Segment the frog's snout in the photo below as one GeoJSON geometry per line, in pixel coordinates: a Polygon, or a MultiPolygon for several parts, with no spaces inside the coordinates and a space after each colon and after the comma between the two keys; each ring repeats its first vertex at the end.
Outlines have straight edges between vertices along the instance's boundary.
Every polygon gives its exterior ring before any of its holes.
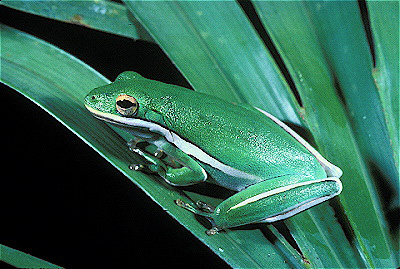
{"type": "Polygon", "coordinates": [[[95,107],[95,105],[100,101],[98,97],[94,94],[90,93],[85,97],[84,101],[84,105],[87,107],[93,107],[91,108],[95,107]]]}
{"type": "Polygon", "coordinates": [[[92,94],[88,93],[90,94],[86,95],[85,100],[84,98],[84,103],[87,104],[92,100],[95,100],[96,98],[96,96],[92,94]]]}

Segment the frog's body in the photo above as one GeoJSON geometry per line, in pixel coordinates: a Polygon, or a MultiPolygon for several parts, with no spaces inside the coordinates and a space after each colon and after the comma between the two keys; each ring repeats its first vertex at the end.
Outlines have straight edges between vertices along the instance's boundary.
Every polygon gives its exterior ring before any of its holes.
{"type": "Polygon", "coordinates": [[[158,172],[166,181],[173,185],[186,185],[195,184],[205,180],[239,192],[218,205],[215,210],[201,210],[179,201],[179,204],[196,213],[212,218],[216,226],[214,230],[256,222],[269,222],[286,218],[334,196],[341,192],[340,169],[328,162],[306,142],[280,121],[266,112],[249,106],[232,104],[221,99],[180,87],[146,79],[133,72],[123,72],[114,83],[93,90],[85,99],[85,105],[97,117],[119,126],[150,143],[180,164],[180,168],[172,166],[149,153],[155,153],[137,148],[133,149],[151,162],[150,170],[158,172]],[[124,106],[123,110],[136,100],[133,115],[122,115],[120,109],[124,106]]]}

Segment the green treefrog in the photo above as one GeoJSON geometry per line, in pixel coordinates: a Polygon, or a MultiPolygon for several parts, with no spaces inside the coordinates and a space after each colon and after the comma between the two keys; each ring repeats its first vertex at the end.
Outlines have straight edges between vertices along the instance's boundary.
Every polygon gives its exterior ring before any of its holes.
{"type": "Polygon", "coordinates": [[[227,102],[217,97],[197,92],[178,86],[147,79],[134,72],[127,71],[120,74],[113,83],[92,90],[84,100],[85,106],[96,117],[121,128],[132,134],[136,139],[129,142],[131,150],[145,157],[146,163],[134,165],[133,169],[156,173],[173,186],[186,186],[207,181],[237,192],[215,207],[199,201],[195,204],[177,200],[177,205],[209,219],[214,226],[207,232],[210,236],[223,229],[253,223],[269,223],[287,218],[338,195],[342,189],[340,178],[342,171],[323,157],[301,137],[276,117],[258,108],[227,102]]]}

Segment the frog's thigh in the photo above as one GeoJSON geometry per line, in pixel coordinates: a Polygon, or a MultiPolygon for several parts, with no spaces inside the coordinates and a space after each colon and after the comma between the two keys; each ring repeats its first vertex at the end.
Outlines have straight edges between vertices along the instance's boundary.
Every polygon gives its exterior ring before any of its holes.
{"type": "Polygon", "coordinates": [[[301,175],[290,175],[264,181],[254,184],[230,197],[217,206],[213,216],[216,226],[222,228],[233,227],[251,223],[264,222],[271,222],[287,218],[291,216],[329,199],[341,192],[341,185],[340,180],[334,177],[316,180],[310,179],[301,175]]]}
{"type": "Polygon", "coordinates": [[[178,162],[182,167],[177,168],[170,166],[166,165],[166,169],[163,173],[159,173],[169,184],[179,186],[183,186],[190,185],[202,182],[206,180],[207,176],[205,171],[198,162],[193,159],[188,155],[176,147],[165,141],[161,140],[152,142],[161,150],[178,162]]]}

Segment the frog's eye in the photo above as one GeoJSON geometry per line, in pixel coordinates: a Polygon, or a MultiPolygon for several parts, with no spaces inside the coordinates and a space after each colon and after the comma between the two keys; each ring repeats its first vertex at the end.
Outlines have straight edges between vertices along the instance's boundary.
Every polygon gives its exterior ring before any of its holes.
{"type": "Polygon", "coordinates": [[[116,108],[119,113],[123,116],[129,117],[130,116],[134,116],[137,111],[139,106],[137,101],[134,97],[124,94],[119,96],[118,96],[116,100],[116,108]]]}

